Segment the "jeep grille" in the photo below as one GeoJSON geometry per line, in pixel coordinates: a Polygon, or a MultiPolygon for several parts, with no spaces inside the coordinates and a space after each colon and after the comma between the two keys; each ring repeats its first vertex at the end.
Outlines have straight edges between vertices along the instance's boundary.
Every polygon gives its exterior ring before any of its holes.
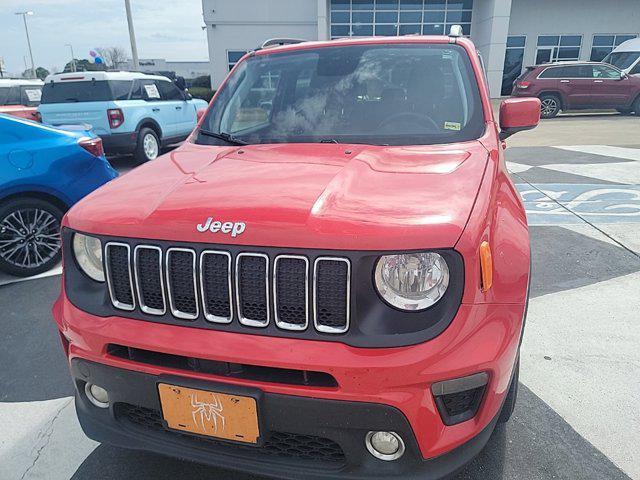
{"type": "Polygon", "coordinates": [[[110,242],[105,245],[105,261],[111,304],[118,309],[128,311],[139,309],[142,313],[152,316],[161,316],[168,312],[175,318],[185,321],[206,321],[214,323],[227,324],[237,321],[244,326],[252,328],[267,327],[272,320],[282,330],[301,331],[308,329],[313,317],[313,327],[319,332],[332,334],[345,333],[349,327],[351,265],[347,258],[317,256],[311,266],[308,258],[300,255],[278,255],[271,259],[263,253],[247,252],[238,253],[235,257],[229,252],[216,250],[205,250],[199,253],[189,248],[162,248],[151,245],[137,245],[133,251],[127,243],[110,242]]]}

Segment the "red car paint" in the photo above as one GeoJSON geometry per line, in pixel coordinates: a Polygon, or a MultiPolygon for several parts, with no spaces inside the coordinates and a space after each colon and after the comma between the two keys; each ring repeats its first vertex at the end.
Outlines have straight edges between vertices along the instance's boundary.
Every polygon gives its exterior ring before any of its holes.
{"type": "Polygon", "coordinates": [[[555,116],[561,110],[565,111],[587,109],[619,109],[623,111],[640,111],[640,78],[627,75],[615,67],[606,63],[586,62],[560,62],[529,67],[514,83],[512,96],[521,97],[537,97],[543,100],[551,96],[558,100],[558,108],[548,115],[543,110],[543,116],[555,116]]]}
{"type": "MultiPolygon", "coordinates": [[[[215,211],[216,220],[246,222],[247,230],[240,236],[225,235],[224,244],[341,250],[424,250],[453,247],[464,260],[464,289],[462,303],[452,323],[437,337],[419,344],[396,348],[359,348],[340,343],[249,335],[143,322],[122,316],[96,317],[73,306],[63,290],[52,312],[68,347],[67,356],[154,375],[167,374],[259,388],[262,392],[390,405],[400,410],[409,421],[424,459],[435,458],[476,437],[499,413],[512,378],[522,332],[530,273],[529,235],[523,205],[506,169],[501,143],[480,63],[472,42],[459,38],[455,41],[467,51],[479,87],[486,128],[480,139],[456,144],[392,147],[355,144],[285,144],[212,147],[187,142],[178,149],[115,180],[74,206],[64,219],[64,226],[89,234],[186,242],[218,241],[200,234],[194,227],[215,211]],[[338,388],[315,388],[233,379],[143,365],[107,354],[106,345],[112,343],[178,355],[240,363],[327,372],[337,378],[338,388]],[[429,388],[432,383],[479,373],[489,373],[487,392],[476,416],[452,427],[444,425],[429,388]],[[493,286],[482,292],[479,247],[484,240],[490,243],[493,261],[493,286]]],[[[450,43],[450,37],[404,37],[342,40],[339,44],[450,43]]],[[[511,104],[513,126],[532,126],[538,121],[528,105],[511,104]]],[[[312,42],[259,51],[255,55],[334,45],[338,42],[312,42]]]]}
{"type": "Polygon", "coordinates": [[[32,107],[20,105],[7,105],[3,106],[0,106],[0,113],[3,114],[11,115],[35,121],[40,121],[39,117],[37,114],[37,107],[32,107]]]}

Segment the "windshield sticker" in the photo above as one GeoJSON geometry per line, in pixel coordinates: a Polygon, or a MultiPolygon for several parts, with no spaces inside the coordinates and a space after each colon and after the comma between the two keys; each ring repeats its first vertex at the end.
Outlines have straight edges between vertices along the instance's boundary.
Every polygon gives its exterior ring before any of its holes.
{"type": "Polygon", "coordinates": [[[451,130],[460,131],[461,129],[461,124],[457,122],[445,122],[444,125],[444,129],[451,130]]]}
{"type": "Polygon", "coordinates": [[[159,99],[160,95],[156,85],[154,84],[145,84],[144,87],[148,98],[153,99],[159,99]]]}
{"type": "Polygon", "coordinates": [[[41,100],[41,90],[39,89],[25,89],[24,91],[27,97],[29,102],[40,102],[41,100]]]}

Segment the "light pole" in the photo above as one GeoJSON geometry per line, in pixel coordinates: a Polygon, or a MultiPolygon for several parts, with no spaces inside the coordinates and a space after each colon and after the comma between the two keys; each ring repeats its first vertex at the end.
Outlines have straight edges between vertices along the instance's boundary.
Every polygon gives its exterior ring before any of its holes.
{"type": "Polygon", "coordinates": [[[133,69],[137,71],[140,69],[136,42],[134,29],[131,11],[130,0],[125,0],[125,4],[130,40],[132,53],[133,69]]]}
{"type": "Polygon", "coordinates": [[[72,72],[76,72],[76,64],[75,57],[72,45],[70,44],[65,44],[66,47],[67,45],[70,49],[71,53],[71,60],[72,58],[71,64],[72,72]]]}
{"type": "Polygon", "coordinates": [[[21,15],[23,18],[25,29],[28,45],[30,57],[31,64],[32,78],[36,78],[36,74],[31,45],[30,40],[26,17],[34,15],[34,11],[26,11],[24,12],[16,12],[15,15],[21,15]]]}

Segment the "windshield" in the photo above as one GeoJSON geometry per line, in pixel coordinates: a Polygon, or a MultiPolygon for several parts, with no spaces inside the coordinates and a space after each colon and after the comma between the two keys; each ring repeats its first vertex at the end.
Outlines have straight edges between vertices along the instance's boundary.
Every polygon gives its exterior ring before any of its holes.
{"type": "Polygon", "coordinates": [[[408,44],[404,45],[362,45],[329,47],[253,56],[240,64],[216,99],[203,123],[196,142],[207,144],[225,144],[225,139],[245,143],[316,142],[358,143],[388,145],[432,144],[465,141],[477,138],[484,132],[484,121],[479,91],[468,56],[463,48],[457,45],[408,44]]]}
{"type": "Polygon", "coordinates": [[[617,67],[624,70],[632,66],[640,57],[640,52],[611,52],[602,62],[608,63],[617,67]]]}

